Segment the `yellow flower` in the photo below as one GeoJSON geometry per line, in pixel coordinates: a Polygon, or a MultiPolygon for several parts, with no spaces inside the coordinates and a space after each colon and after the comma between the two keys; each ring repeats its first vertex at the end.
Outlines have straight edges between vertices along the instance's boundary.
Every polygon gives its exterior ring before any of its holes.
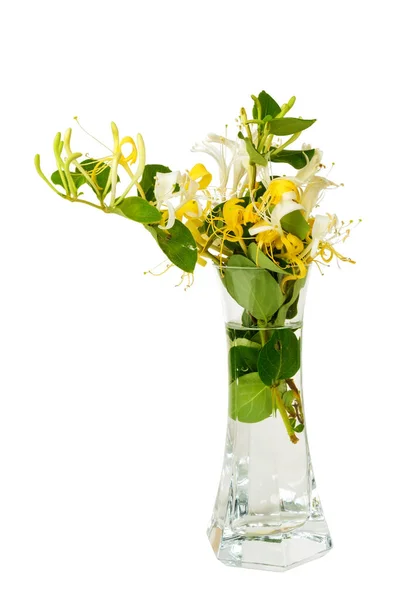
{"type": "Polygon", "coordinates": [[[243,200],[236,198],[232,198],[224,203],[223,208],[223,218],[226,224],[226,228],[225,229],[226,233],[232,233],[235,237],[242,238],[243,234],[243,227],[242,227],[244,211],[244,207],[240,204],[243,200]]]}
{"type": "Polygon", "coordinates": [[[275,205],[279,203],[283,199],[288,199],[292,200],[296,202],[300,202],[300,194],[298,188],[295,183],[287,179],[283,178],[277,178],[272,180],[267,189],[263,197],[263,204],[270,204],[275,205]]]}
{"type": "Polygon", "coordinates": [[[258,211],[260,211],[261,206],[259,202],[249,202],[249,203],[244,210],[243,215],[243,222],[246,223],[253,223],[253,224],[260,220],[260,216],[258,211]]]}
{"type": "Polygon", "coordinates": [[[126,163],[131,165],[135,163],[137,159],[138,154],[136,145],[132,137],[128,136],[124,136],[121,140],[119,145],[121,153],[120,162],[122,164],[126,163]],[[131,147],[131,151],[128,156],[124,156],[122,152],[122,146],[128,143],[131,147]]]}
{"type": "Polygon", "coordinates": [[[198,182],[198,189],[202,190],[208,187],[212,180],[212,175],[208,171],[204,165],[198,162],[189,172],[189,178],[194,181],[198,182]]]}
{"type": "Polygon", "coordinates": [[[199,206],[196,200],[193,199],[186,202],[179,207],[175,212],[175,218],[181,221],[183,217],[190,218],[199,216],[199,206]]]}

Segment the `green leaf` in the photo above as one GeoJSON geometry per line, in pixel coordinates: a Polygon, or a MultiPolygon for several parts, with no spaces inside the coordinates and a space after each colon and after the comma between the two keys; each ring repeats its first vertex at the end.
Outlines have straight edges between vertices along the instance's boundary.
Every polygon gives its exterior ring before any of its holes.
{"type": "Polygon", "coordinates": [[[270,159],[272,162],[279,163],[286,163],[290,165],[296,169],[300,169],[306,166],[309,160],[311,160],[314,155],[315,151],[314,149],[306,150],[287,150],[283,149],[277,154],[273,153],[274,148],[271,149],[270,159]]]}
{"type": "Polygon", "coordinates": [[[267,166],[267,161],[264,156],[259,153],[254,146],[252,141],[248,138],[244,136],[240,131],[238,137],[245,141],[246,149],[250,159],[250,163],[257,164],[263,166],[267,166]]]}
{"type": "Polygon", "coordinates": [[[309,120],[305,120],[288,117],[284,118],[273,119],[269,121],[270,133],[280,136],[292,135],[293,134],[304,130],[310,127],[316,121],[315,119],[309,120]]]}
{"type": "Polygon", "coordinates": [[[248,311],[244,310],[242,314],[242,319],[241,319],[243,327],[250,328],[255,326],[255,324],[248,311]]]}
{"type": "Polygon", "coordinates": [[[162,250],[171,261],[174,264],[185,272],[189,273],[193,272],[197,261],[197,248],[196,243],[189,229],[181,222],[176,220],[174,225],[169,229],[161,229],[158,227],[155,228],[158,244],[162,250]]]}
{"type": "Polygon", "coordinates": [[[302,424],[300,424],[295,427],[294,426],[294,431],[298,433],[301,433],[304,429],[304,425],[302,424]]]}
{"type": "Polygon", "coordinates": [[[304,217],[302,211],[298,210],[299,211],[294,211],[288,214],[281,219],[281,226],[286,232],[291,233],[295,235],[302,240],[304,240],[310,230],[310,226],[304,217]]]}
{"type": "Polygon", "coordinates": [[[291,320],[295,318],[297,314],[298,310],[298,305],[299,295],[297,295],[294,302],[288,307],[286,315],[286,318],[291,320]]]}
{"type": "Polygon", "coordinates": [[[258,371],[261,379],[266,385],[270,386],[283,379],[287,379],[295,375],[300,367],[300,346],[297,338],[293,331],[287,328],[282,328],[274,331],[271,337],[261,350],[258,359],[258,371]]]}
{"type": "MultiPolygon", "coordinates": [[[[267,93],[263,90],[258,96],[261,106],[261,119],[263,119],[267,116],[276,117],[280,113],[281,109],[277,102],[267,93]]],[[[258,118],[258,113],[256,104],[254,104],[253,111],[253,118],[256,119],[258,118]]]]}
{"type": "Polygon", "coordinates": [[[251,337],[250,340],[252,343],[256,343],[261,347],[263,343],[262,339],[261,338],[260,331],[259,331],[251,337]]]}
{"type": "Polygon", "coordinates": [[[231,418],[245,423],[255,423],[263,420],[271,416],[272,412],[272,401],[270,388],[264,385],[257,373],[249,373],[233,381],[230,385],[229,392],[230,392],[229,413],[231,418]]]}
{"type": "Polygon", "coordinates": [[[150,233],[157,243],[158,243],[158,240],[156,228],[154,226],[143,224],[144,228],[150,233]]]}
{"type": "Polygon", "coordinates": [[[145,200],[139,197],[126,197],[118,204],[113,211],[114,213],[122,215],[129,219],[145,224],[157,223],[161,220],[162,216],[160,212],[157,208],[150,204],[145,200]]]}
{"type": "Polygon", "coordinates": [[[244,256],[238,255],[232,255],[227,262],[228,267],[225,271],[225,277],[226,287],[229,293],[236,301],[241,306],[257,319],[261,319],[267,321],[269,317],[273,315],[283,303],[284,298],[279,285],[271,274],[266,270],[257,268],[253,262],[244,256]]]}
{"type": "MultiPolygon", "coordinates": [[[[71,173],[72,178],[74,182],[76,189],[77,189],[86,182],[85,178],[82,174],[71,173]]],[[[65,189],[63,184],[61,178],[59,171],[58,170],[51,174],[51,180],[54,184],[59,185],[65,189]]]]}
{"type": "Polygon", "coordinates": [[[148,201],[154,200],[154,195],[155,177],[157,173],[169,173],[172,171],[167,167],[162,165],[154,164],[149,164],[145,166],[142,177],[140,182],[139,182],[148,201]]]}
{"type": "Polygon", "coordinates": [[[231,381],[241,376],[250,372],[257,372],[257,364],[260,347],[253,347],[245,345],[236,345],[230,349],[228,358],[231,381]]]}
{"type": "Polygon", "coordinates": [[[248,247],[248,256],[255,264],[261,268],[278,273],[286,275],[292,271],[285,270],[281,268],[277,265],[259,249],[256,243],[252,242],[248,247]]]}

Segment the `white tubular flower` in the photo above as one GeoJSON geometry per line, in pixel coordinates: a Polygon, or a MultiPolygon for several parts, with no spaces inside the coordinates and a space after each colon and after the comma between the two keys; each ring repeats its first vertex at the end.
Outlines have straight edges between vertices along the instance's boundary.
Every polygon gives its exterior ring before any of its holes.
{"type": "Polygon", "coordinates": [[[232,173],[232,187],[234,194],[239,186],[240,182],[246,174],[246,170],[248,162],[248,157],[243,140],[234,141],[210,132],[204,141],[193,146],[192,152],[203,152],[211,156],[217,162],[219,170],[220,186],[221,191],[225,192],[228,186],[231,173],[232,173]],[[226,149],[230,152],[229,161],[226,156],[226,149]]]}
{"type": "Polygon", "coordinates": [[[159,225],[160,228],[165,229],[169,229],[175,224],[175,209],[170,199],[180,195],[180,191],[176,192],[175,190],[177,185],[180,185],[182,178],[181,173],[178,171],[168,173],[157,173],[156,176],[154,192],[156,200],[156,205],[159,210],[165,207],[168,211],[168,220],[166,226],[159,225]]]}
{"type": "Polygon", "coordinates": [[[310,255],[313,259],[318,252],[319,244],[327,235],[330,231],[332,226],[332,219],[327,215],[316,215],[312,230],[312,241],[308,249],[310,255]]]}
{"type": "Polygon", "coordinates": [[[335,183],[325,178],[317,176],[314,176],[309,182],[306,187],[302,196],[302,203],[305,208],[306,213],[305,217],[307,220],[311,212],[316,205],[321,196],[322,191],[331,187],[339,187],[335,183]]]}
{"type": "Polygon", "coordinates": [[[155,197],[157,201],[157,208],[160,208],[165,201],[170,198],[175,194],[176,194],[175,189],[177,184],[179,185],[181,181],[181,174],[178,170],[173,172],[165,173],[156,173],[155,187],[154,190],[155,197]]]}
{"type": "Polygon", "coordinates": [[[303,185],[309,182],[316,174],[320,168],[321,163],[323,154],[320,149],[315,149],[313,157],[309,160],[305,167],[299,170],[298,171],[294,179],[299,185],[303,185]]]}
{"type": "Polygon", "coordinates": [[[250,235],[254,236],[262,232],[270,230],[276,230],[281,235],[283,235],[283,230],[281,224],[281,219],[290,213],[299,210],[304,210],[304,207],[299,203],[287,198],[283,198],[274,208],[270,215],[265,215],[264,220],[258,223],[249,229],[250,235]]]}

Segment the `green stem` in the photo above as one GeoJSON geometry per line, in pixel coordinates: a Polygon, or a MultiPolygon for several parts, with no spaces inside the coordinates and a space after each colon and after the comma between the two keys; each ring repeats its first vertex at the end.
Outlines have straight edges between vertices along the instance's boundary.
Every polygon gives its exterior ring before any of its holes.
{"type": "Polygon", "coordinates": [[[298,407],[299,413],[299,420],[301,424],[304,424],[304,415],[301,397],[300,392],[297,387],[293,379],[289,378],[291,379],[286,379],[286,382],[291,390],[292,390],[295,396],[298,407]]]}
{"type": "Polygon", "coordinates": [[[102,206],[97,205],[93,203],[82,199],[76,198],[67,198],[72,202],[76,202],[85,204],[101,210],[104,212],[106,212],[104,207],[102,206]]]}
{"type": "Polygon", "coordinates": [[[206,256],[212,260],[216,265],[220,266],[220,262],[217,257],[216,257],[207,250],[203,250],[200,254],[202,256],[206,256]]]}
{"type": "Polygon", "coordinates": [[[141,197],[145,200],[147,200],[145,195],[144,191],[139,182],[137,182],[136,185],[138,191],[141,197]]]}
{"type": "Polygon", "coordinates": [[[295,433],[291,424],[284,404],[277,387],[273,385],[272,391],[275,396],[275,403],[277,408],[281,415],[284,424],[290,439],[292,443],[296,444],[299,440],[295,433]]]}
{"type": "Polygon", "coordinates": [[[265,329],[261,329],[260,327],[259,333],[260,331],[260,336],[262,344],[263,347],[267,342],[267,331],[265,329]]]}

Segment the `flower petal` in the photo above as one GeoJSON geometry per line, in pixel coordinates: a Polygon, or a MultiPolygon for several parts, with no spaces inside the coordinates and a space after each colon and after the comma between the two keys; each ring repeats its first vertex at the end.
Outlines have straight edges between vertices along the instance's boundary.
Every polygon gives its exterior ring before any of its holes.
{"type": "Polygon", "coordinates": [[[319,169],[323,154],[320,149],[315,149],[313,157],[309,160],[307,165],[298,171],[295,178],[299,183],[307,183],[316,173],[319,169]]]}
{"type": "Polygon", "coordinates": [[[312,240],[309,251],[311,257],[314,258],[318,251],[319,244],[324,238],[330,229],[331,219],[328,215],[316,215],[312,230],[312,240]]]}
{"type": "Polygon", "coordinates": [[[274,227],[266,222],[262,222],[255,225],[249,229],[249,231],[250,235],[254,236],[261,232],[268,231],[274,229],[274,227]]]}
{"type": "Polygon", "coordinates": [[[178,171],[167,173],[157,173],[156,176],[154,192],[158,207],[162,205],[165,201],[173,195],[175,187],[181,180],[181,173],[178,171]]]}
{"type": "Polygon", "coordinates": [[[306,213],[307,218],[311,212],[316,205],[320,197],[322,191],[331,187],[337,187],[337,184],[325,178],[317,176],[314,176],[309,182],[303,194],[302,199],[302,204],[304,205],[306,213]]]}
{"type": "Polygon", "coordinates": [[[280,227],[280,222],[283,217],[292,212],[299,210],[304,210],[304,206],[293,200],[286,198],[282,198],[282,200],[277,204],[272,212],[271,217],[271,224],[280,227]]]}
{"type": "Polygon", "coordinates": [[[176,218],[175,217],[175,210],[171,202],[167,200],[164,202],[167,208],[168,212],[168,220],[166,225],[165,226],[159,225],[160,230],[161,229],[170,229],[175,223],[176,218]]]}

